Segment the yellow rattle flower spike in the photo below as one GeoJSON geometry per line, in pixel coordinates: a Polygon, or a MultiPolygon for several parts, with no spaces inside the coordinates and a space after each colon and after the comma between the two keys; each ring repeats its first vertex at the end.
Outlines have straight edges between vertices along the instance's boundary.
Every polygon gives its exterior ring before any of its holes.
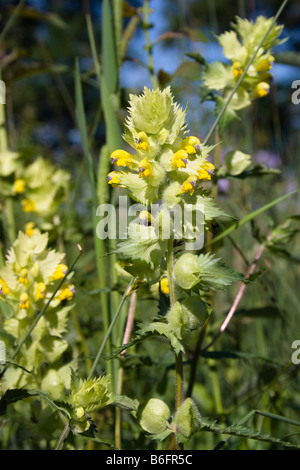
{"type": "Polygon", "coordinates": [[[191,196],[194,193],[196,184],[198,180],[198,177],[194,176],[190,176],[183,184],[181,188],[181,193],[189,193],[191,196]]]}
{"type": "Polygon", "coordinates": [[[139,178],[147,178],[151,176],[152,176],[152,166],[150,162],[149,162],[147,158],[145,158],[139,162],[139,178]]]}

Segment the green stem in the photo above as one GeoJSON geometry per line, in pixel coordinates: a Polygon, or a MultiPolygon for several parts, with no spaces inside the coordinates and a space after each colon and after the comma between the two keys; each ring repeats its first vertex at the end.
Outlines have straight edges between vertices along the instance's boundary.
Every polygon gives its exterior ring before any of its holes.
{"type": "MultiPolygon", "coordinates": [[[[175,410],[177,411],[183,402],[184,400],[183,363],[182,351],[177,355],[175,355],[175,410]]],[[[173,234],[171,234],[168,244],[167,251],[167,268],[169,288],[170,304],[171,308],[177,300],[175,285],[174,276],[174,259],[173,240],[174,242],[173,234]]],[[[183,444],[177,444],[177,449],[183,449],[183,444]]]]}
{"type": "Polygon", "coordinates": [[[89,380],[93,375],[108,340],[109,340],[111,333],[116,321],[118,318],[124,303],[131,290],[132,287],[135,280],[136,279],[132,278],[122,298],[118,308],[111,322],[101,345],[97,354],[94,362],[89,374],[88,379],[89,380]]]}

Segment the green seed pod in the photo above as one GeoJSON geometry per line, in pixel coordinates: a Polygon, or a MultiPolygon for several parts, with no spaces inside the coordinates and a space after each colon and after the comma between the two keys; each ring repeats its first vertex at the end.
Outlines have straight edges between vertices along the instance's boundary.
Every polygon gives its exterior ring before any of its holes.
{"type": "Polygon", "coordinates": [[[140,422],[141,427],[147,432],[153,434],[158,434],[163,432],[167,429],[168,423],[168,419],[170,415],[170,411],[169,408],[162,400],[153,398],[147,402],[141,413],[140,422]]]}
{"type": "Polygon", "coordinates": [[[176,425],[181,434],[188,439],[198,428],[200,423],[200,414],[196,405],[191,398],[187,398],[179,408],[176,415],[176,425]]]}
{"type": "Polygon", "coordinates": [[[174,274],[175,278],[177,284],[184,289],[192,289],[195,285],[199,283],[199,275],[201,270],[197,262],[197,257],[190,253],[186,253],[179,258],[175,264],[174,270],[174,274]]]}
{"type": "Polygon", "coordinates": [[[207,316],[207,312],[206,305],[198,296],[191,296],[183,301],[181,304],[177,301],[172,307],[167,314],[168,322],[172,330],[176,335],[181,340],[186,333],[201,327],[207,316]]]}
{"type": "Polygon", "coordinates": [[[182,308],[185,320],[186,327],[190,332],[202,326],[204,322],[207,317],[207,311],[206,304],[197,296],[191,296],[182,302],[182,308]]]}
{"type": "Polygon", "coordinates": [[[179,339],[182,339],[186,329],[184,314],[181,304],[177,301],[172,307],[167,314],[168,322],[172,330],[176,335],[179,339]]]}

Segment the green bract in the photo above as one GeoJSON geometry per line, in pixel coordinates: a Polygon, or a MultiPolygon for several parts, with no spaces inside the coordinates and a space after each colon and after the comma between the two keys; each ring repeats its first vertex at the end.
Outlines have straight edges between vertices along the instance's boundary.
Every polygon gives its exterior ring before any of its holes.
{"type": "Polygon", "coordinates": [[[200,414],[196,405],[191,398],[187,398],[182,404],[179,408],[176,414],[176,424],[180,432],[184,437],[189,438],[192,434],[194,432],[199,428],[200,420],[200,414]]]}
{"type": "Polygon", "coordinates": [[[168,405],[161,400],[160,399],[152,398],[147,403],[143,409],[140,416],[140,424],[143,429],[147,432],[151,434],[158,434],[163,432],[167,429],[168,425],[168,420],[170,416],[170,411],[168,405]]]}

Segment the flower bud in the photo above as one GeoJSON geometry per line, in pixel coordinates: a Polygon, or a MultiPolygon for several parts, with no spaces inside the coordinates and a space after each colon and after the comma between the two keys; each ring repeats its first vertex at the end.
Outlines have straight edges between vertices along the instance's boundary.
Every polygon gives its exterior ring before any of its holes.
{"type": "Polygon", "coordinates": [[[140,420],[140,424],[143,429],[147,432],[153,434],[158,434],[163,432],[167,429],[168,423],[168,419],[170,416],[170,411],[168,406],[160,399],[152,398],[147,403],[143,409],[141,413],[140,420]]]}
{"type": "Polygon", "coordinates": [[[176,425],[179,431],[184,437],[189,438],[193,432],[196,432],[199,426],[200,422],[200,414],[196,405],[191,398],[187,398],[182,404],[179,408],[176,415],[176,425]]]}
{"type": "Polygon", "coordinates": [[[175,279],[177,284],[184,289],[192,289],[195,285],[199,283],[199,274],[201,270],[197,262],[197,257],[190,253],[186,253],[179,258],[175,264],[174,269],[174,273],[175,279]]]}

